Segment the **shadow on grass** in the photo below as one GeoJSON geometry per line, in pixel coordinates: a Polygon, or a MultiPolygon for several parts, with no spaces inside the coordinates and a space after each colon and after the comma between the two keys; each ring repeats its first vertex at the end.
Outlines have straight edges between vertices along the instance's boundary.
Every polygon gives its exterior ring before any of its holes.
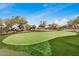
{"type": "Polygon", "coordinates": [[[68,56],[75,55],[73,56],[77,55],[75,56],[79,55],[79,32],[78,34],[74,36],[70,36],[60,37],[50,40],[49,41],[51,47],[52,55],[53,55],[60,56],[58,55],[62,56],[65,55],[63,56],[68,56]],[[74,42],[75,42],[75,43],[74,44],[74,42]]]}

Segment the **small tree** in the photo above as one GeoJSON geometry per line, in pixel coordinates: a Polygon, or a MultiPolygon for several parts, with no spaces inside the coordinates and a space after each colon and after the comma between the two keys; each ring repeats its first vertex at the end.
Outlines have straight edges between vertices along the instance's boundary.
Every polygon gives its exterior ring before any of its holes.
{"type": "Polygon", "coordinates": [[[0,19],[0,26],[2,26],[2,22],[3,22],[1,18],[0,19]]]}
{"type": "Polygon", "coordinates": [[[36,25],[33,25],[29,28],[33,31],[35,31],[36,27],[36,25]]]}
{"type": "Polygon", "coordinates": [[[0,29],[0,34],[4,33],[3,32],[3,29],[1,27],[0,29]]]}
{"type": "Polygon", "coordinates": [[[58,29],[58,25],[54,23],[50,24],[48,24],[48,29],[51,30],[57,30],[58,29]]]}
{"type": "Polygon", "coordinates": [[[3,32],[2,25],[3,27],[3,21],[0,17],[0,34],[4,33],[3,32]]]}

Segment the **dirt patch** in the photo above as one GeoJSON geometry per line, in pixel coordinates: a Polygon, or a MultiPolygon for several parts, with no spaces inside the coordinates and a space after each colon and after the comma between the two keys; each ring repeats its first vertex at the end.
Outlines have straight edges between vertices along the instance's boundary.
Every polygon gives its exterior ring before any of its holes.
{"type": "Polygon", "coordinates": [[[0,49],[0,56],[30,56],[30,54],[25,52],[19,51],[15,51],[7,49],[0,49]]]}

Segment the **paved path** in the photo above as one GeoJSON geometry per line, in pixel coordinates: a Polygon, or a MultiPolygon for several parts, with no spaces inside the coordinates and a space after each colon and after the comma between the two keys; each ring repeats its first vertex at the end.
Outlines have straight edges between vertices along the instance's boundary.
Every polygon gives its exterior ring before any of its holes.
{"type": "Polygon", "coordinates": [[[19,51],[15,51],[6,49],[0,49],[0,56],[30,56],[30,54],[20,51],[19,53],[19,51]]]}

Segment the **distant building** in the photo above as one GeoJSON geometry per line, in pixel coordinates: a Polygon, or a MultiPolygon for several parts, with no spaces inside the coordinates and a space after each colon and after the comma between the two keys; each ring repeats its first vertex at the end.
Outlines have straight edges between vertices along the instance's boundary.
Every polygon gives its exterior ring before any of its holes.
{"type": "Polygon", "coordinates": [[[2,28],[2,29],[7,27],[8,26],[4,23],[3,22],[1,26],[0,24],[0,28],[2,28]]]}
{"type": "Polygon", "coordinates": [[[12,29],[19,30],[20,29],[19,25],[20,26],[19,24],[14,24],[12,27],[12,29]]]}
{"type": "Polygon", "coordinates": [[[4,23],[2,23],[2,27],[5,28],[8,26],[4,23]]]}
{"type": "Polygon", "coordinates": [[[74,26],[77,28],[75,29],[79,29],[79,24],[78,24],[74,26]]]}
{"type": "Polygon", "coordinates": [[[45,26],[46,30],[49,26],[47,25],[45,26]]]}

